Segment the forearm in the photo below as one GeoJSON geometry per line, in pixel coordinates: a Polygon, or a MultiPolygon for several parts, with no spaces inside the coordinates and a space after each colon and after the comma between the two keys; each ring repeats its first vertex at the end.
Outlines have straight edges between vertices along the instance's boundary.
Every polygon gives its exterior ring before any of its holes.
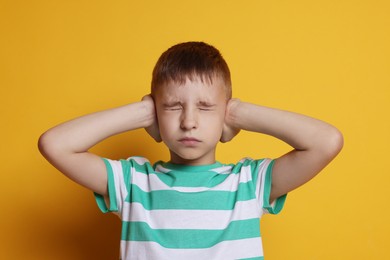
{"type": "Polygon", "coordinates": [[[43,134],[40,140],[40,146],[51,146],[51,149],[59,149],[65,152],[78,153],[86,151],[97,143],[110,136],[131,130],[148,126],[152,122],[154,114],[145,106],[144,102],[139,102],[91,114],[77,118],[59,125],[49,130],[43,134]]]}
{"type": "Polygon", "coordinates": [[[230,108],[227,120],[229,124],[236,128],[251,131],[257,132],[273,136],[287,143],[297,150],[322,149],[328,149],[329,145],[333,138],[339,134],[338,130],[332,126],[320,120],[292,112],[261,106],[239,101],[236,101],[230,108]]]}
{"type": "Polygon", "coordinates": [[[134,129],[148,127],[154,122],[155,117],[153,101],[147,100],[99,112],[77,118],[59,125],[49,130],[42,135],[39,140],[39,148],[41,152],[50,163],[67,176],[76,182],[100,194],[107,195],[107,178],[105,165],[99,156],[93,154],[87,151],[94,145],[110,136],[134,129]]]}
{"type": "Polygon", "coordinates": [[[270,197],[270,202],[282,195],[298,187],[311,179],[325,167],[339,152],[343,145],[343,138],[340,132],[334,127],[322,121],[310,117],[295,113],[261,106],[243,102],[234,99],[228,107],[226,122],[231,128],[240,129],[267,134],[275,137],[291,145],[295,149],[276,159],[272,172],[272,185],[270,197]]]}

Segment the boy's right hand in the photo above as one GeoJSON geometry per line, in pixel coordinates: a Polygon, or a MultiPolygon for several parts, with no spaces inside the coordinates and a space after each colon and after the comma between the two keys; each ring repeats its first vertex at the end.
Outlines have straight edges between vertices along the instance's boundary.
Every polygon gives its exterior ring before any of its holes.
{"type": "Polygon", "coordinates": [[[145,127],[145,129],[150,136],[157,142],[161,142],[162,141],[159,130],[157,117],[156,114],[154,101],[151,95],[149,95],[151,94],[147,95],[142,98],[142,102],[150,109],[151,113],[154,113],[154,119],[151,125],[147,127],[145,127]]]}
{"type": "Polygon", "coordinates": [[[231,141],[240,131],[240,128],[239,128],[233,124],[234,120],[232,120],[234,117],[234,111],[239,104],[240,100],[236,98],[231,98],[228,102],[226,109],[225,116],[225,120],[223,128],[222,137],[221,135],[220,141],[223,143],[231,141]]]}

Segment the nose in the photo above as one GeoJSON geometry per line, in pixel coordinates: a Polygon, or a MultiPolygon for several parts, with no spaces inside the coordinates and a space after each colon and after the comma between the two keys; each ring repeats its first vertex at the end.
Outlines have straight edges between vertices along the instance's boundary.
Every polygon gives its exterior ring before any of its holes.
{"type": "Polygon", "coordinates": [[[182,114],[181,119],[180,125],[181,129],[186,130],[196,129],[198,126],[198,116],[196,112],[192,110],[188,109],[186,110],[184,110],[182,114]]]}

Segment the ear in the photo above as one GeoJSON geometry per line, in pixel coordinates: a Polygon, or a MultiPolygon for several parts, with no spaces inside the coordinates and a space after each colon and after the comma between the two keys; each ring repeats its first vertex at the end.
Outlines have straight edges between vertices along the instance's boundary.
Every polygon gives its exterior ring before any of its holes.
{"type": "Polygon", "coordinates": [[[228,126],[225,121],[223,128],[222,134],[220,140],[223,143],[231,141],[240,131],[240,129],[238,129],[228,126]]]}
{"type": "Polygon", "coordinates": [[[148,134],[157,142],[161,142],[162,140],[160,134],[157,119],[157,117],[153,124],[146,128],[145,129],[148,134]]]}

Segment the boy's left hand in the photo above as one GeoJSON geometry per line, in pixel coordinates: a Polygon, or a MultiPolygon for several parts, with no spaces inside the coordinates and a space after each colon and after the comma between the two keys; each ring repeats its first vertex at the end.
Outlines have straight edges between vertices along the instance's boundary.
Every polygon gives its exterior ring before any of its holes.
{"type": "Polygon", "coordinates": [[[234,98],[229,100],[226,109],[225,116],[225,120],[223,128],[222,137],[221,135],[220,141],[223,143],[231,141],[240,131],[240,129],[236,127],[232,124],[232,117],[234,109],[239,105],[240,101],[239,99],[234,98]]]}

